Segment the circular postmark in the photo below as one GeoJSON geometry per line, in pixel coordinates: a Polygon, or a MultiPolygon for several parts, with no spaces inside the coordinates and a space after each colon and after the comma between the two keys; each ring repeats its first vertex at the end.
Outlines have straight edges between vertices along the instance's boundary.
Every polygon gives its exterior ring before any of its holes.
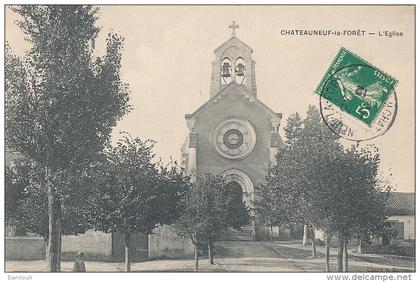
{"type": "Polygon", "coordinates": [[[339,69],[333,73],[326,79],[321,91],[319,105],[322,118],[328,127],[339,136],[348,140],[360,142],[373,139],[386,133],[392,125],[395,119],[397,112],[397,98],[392,82],[388,76],[379,70],[369,65],[357,64],[352,64],[339,69]]]}

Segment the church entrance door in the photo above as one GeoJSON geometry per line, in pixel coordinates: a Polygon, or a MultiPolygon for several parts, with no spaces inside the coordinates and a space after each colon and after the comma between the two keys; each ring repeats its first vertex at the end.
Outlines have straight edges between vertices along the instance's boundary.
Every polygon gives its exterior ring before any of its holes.
{"type": "MultiPolygon", "coordinates": [[[[247,207],[251,208],[253,207],[254,189],[251,179],[244,172],[234,169],[232,169],[225,172],[229,187],[234,190],[240,187],[242,191],[242,201],[244,201],[247,207]]],[[[255,240],[255,235],[254,222],[250,222],[250,224],[242,228],[242,230],[236,230],[232,228],[227,228],[222,236],[222,240],[236,240],[251,241],[255,240]]],[[[235,194],[232,195],[235,196],[235,194]]]]}

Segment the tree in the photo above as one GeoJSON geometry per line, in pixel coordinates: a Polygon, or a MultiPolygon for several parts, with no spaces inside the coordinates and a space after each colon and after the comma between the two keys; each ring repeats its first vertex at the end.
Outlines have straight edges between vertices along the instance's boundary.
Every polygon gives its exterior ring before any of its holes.
{"type": "MultiPolygon", "coordinates": [[[[309,223],[309,217],[311,214],[311,208],[310,199],[308,199],[308,191],[313,187],[312,183],[316,173],[311,173],[311,160],[317,160],[315,156],[311,156],[314,141],[319,143],[316,137],[311,135],[311,114],[314,108],[310,108],[308,112],[308,117],[303,121],[298,113],[291,115],[287,120],[285,129],[286,147],[276,157],[276,165],[270,169],[264,185],[259,187],[261,200],[257,204],[260,208],[259,214],[269,211],[268,215],[274,219],[265,220],[268,224],[275,219],[273,223],[285,226],[292,224],[305,224],[305,231],[309,230],[313,233],[312,227],[307,228],[309,223]],[[264,203],[268,203],[270,206],[267,210],[264,203]]],[[[316,256],[315,239],[312,233],[313,256],[316,256]]],[[[307,231],[304,234],[304,245],[306,245],[307,231]]]]}
{"type": "Polygon", "coordinates": [[[304,223],[310,225],[313,253],[316,257],[314,229],[323,231],[326,250],[326,270],[330,271],[329,258],[329,242],[332,235],[338,236],[340,243],[339,254],[337,258],[337,270],[346,269],[348,257],[346,250],[346,243],[352,237],[374,232],[383,225],[385,218],[384,209],[387,193],[390,187],[382,182],[378,176],[379,166],[379,156],[376,148],[367,146],[361,148],[355,146],[345,149],[339,141],[337,136],[324,124],[318,111],[314,106],[310,106],[307,113],[307,117],[302,121],[297,114],[290,117],[285,128],[287,147],[277,157],[277,165],[271,170],[266,182],[271,195],[288,195],[292,201],[286,201],[281,196],[276,199],[280,211],[286,208],[294,211],[294,215],[290,217],[290,221],[304,223]]]}
{"type": "Polygon", "coordinates": [[[21,230],[20,225],[18,221],[21,217],[19,204],[25,197],[25,190],[29,185],[28,177],[24,177],[32,172],[31,166],[25,163],[24,165],[17,166],[12,163],[6,167],[5,174],[5,218],[6,224],[17,227],[18,228],[17,233],[26,230],[21,230]]]}
{"type": "MultiPolygon", "coordinates": [[[[269,227],[271,232],[269,233],[271,242],[273,238],[272,226],[279,224],[280,218],[283,216],[280,214],[283,207],[279,204],[277,196],[277,192],[274,187],[271,187],[266,184],[261,184],[256,187],[256,192],[258,196],[254,203],[256,216],[258,217],[259,222],[263,223],[269,227]]],[[[269,179],[266,181],[270,183],[269,179]]]]}
{"type": "Polygon", "coordinates": [[[277,164],[274,168],[270,168],[268,175],[266,176],[265,183],[258,185],[256,189],[257,198],[254,202],[256,216],[260,222],[266,224],[270,229],[270,240],[273,240],[273,233],[272,226],[278,226],[289,227],[296,222],[298,222],[298,216],[296,213],[296,200],[295,191],[289,189],[293,186],[288,185],[287,173],[283,165],[284,164],[282,159],[285,154],[277,156],[277,164]]]}
{"type": "Polygon", "coordinates": [[[176,233],[183,238],[189,238],[194,246],[195,271],[198,271],[198,257],[199,243],[206,242],[208,246],[209,262],[213,265],[213,249],[215,241],[223,229],[229,226],[239,228],[249,222],[249,211],[242,199],[242,191],[240,192],[241,196],[239,198],[239,192],[235,186],[229,184],[223,175],[206,174],[199,177],[196,184],[192,186],[186,195],[184,202],[185,206],[184,211],[180,217],[173,225],[176,233]]]}
{"type": "MultiPolygon", "coordinates": [[[[314,228],[320,229],[326,232],[326,238],[330,238],[327,228],[320,228],[328,217],[329,210],[324,207],[329,204],[333,204],[334,202],[330,195],[330,188],[334,189],[337,181],[336,176],[334,172],[337,167],[338,156],[342,150],[342,146],[338,141],[338,137],[324,124],[318,111],[315,107],[310,106],[307,112],[307,116],[303,121],[299,136],[294,143],[291,151],[296,161],[300,154],[301,159],[300,163],[294,162],[295,170],[300,171],[301,214],[305,221],[309,226],[310,236],[312,240],[313,256],[316,257],[316,249],[314,228]]],[[[329,257],[329,239],[326,245],[326,257],[329,257]]]]}
{"type": "Polygon", "coordinates": [[[256,188],[256,199],[254,203],[256,215],[259,221],[267,225],[270,229],[270,239],[273,240],[273,233],[272,228],[274,225],[285,226],[290,226],[291,224],[299,222],[299,216],[296,212],[296,205],[298,197],[295,192],[293,181],[294,177],[289,175],[295,172],[289,169],[288,159],[288,155],[291,147],[297,139],[302,126],[302,122],[298,112],[288,117],[285,129],[286,147],[276,157],[276,164],[269,168],[267,176],[265,178],[265,183],[259,184],[256,188]]]}
{"type": "Polygon", "coordinates": [[[302,160],[301,164],[294,162],[296,171],[296,177],[302,180],[301,185],[302,204],[301,209],[305,219],[312,227],[323,231],[325,235],[326,257],[326,269],[329,270],[329,238],[333,235],[337,235],[340,242],[339,252],[337,260],[337,271],[347,270],[348,261],[347,248],[347,243],[350,238],[362,232],[370,232],[382,224],[385,219],[383,211],[384,199],[388,188],[381,184],[377,176],[379,169],[379,156],[376,148],[367,146],[358,149],[355,145],[347,149],[339,143],[338,138],[323,122],[319,113],[315,107],[310,107],[307,114],[307,118],[303,121],[303,126],[299,140],[295,142],[294,148],[296,155],[300,154],[302,160]]]}
{"type": "MultiPolygon", "coordinates": [[[[19,228],[21,232],[31,232],[41,235],[47,243],[48,241],[49,230],[48,221],[48,196],[45,188],[42,168],[37,163],[22,157],[15,160],[6,170],[6,212],[6,222],[19,228]]],[[[87,230],[88,224],[84,219],[81,211],[86,194],[89,190],[83,188],[84,181],[78,173],[78,178],[73,178],[70,183],[63,182],[63,179],[55,179],[55,185],[59,185],[68,191],[72,191],[72,193],[66,193],[66,198],[61,199],[62,222],[61,227],[61,235],[75,235],[83,233],[87,230]],[[71,189],[67,186],[72,185],[71,189]]]]}
{"type": "Polygon", "coordinates": [[[30,47],[23,58],[13,55],[10,47],[6,46],[5,68],[6,110],[6,146],[16,152],[37,162],[43,169],[44,184],[48,197],[49,233],[48,270],[54,272],[60,270],[60,252],[61,198],[66,197],[60,187],[53,185],[53,179],[58,175],[74,175],[75,168],[88,166],[92,159],[101,151],[108,140],[112,129],[120,118],[129,111],[127,85],[120,81],[121,55],[123,38],[115,34],[108,34],[106,53],[104,57],[96,58],[92,55],[99,30],[95,25],[99,10],[90,6],[70,5],[22,5],[11,7],[21,18],[17,23],[25,35],[30,47]]]}
{"type": "Polygon", "coordinates": [[[200,238],[203,232],[204,226],[206,223],[206,217],[203,206],[206,201],[206,197],[203,189],[200,189],[197,185],[193,185],[186,194],[184,201],[184,211],[181,216],[177,219],[173,225],[175,233],[181,237],[190,239],[194,247],[194,271],[198,271],[198,255],[199,244],[200,238]]]}
{"type": "Polygon", "coordinates": [[[285,134],[285,141],[286,147],[284,151],[276,156],[277,162],[272,173],[276,175],[276,177],[284,177],[279,183],[284,183],[283,187],[286,191],[282,194],[290,195],[292,200],[288,202],[293,205],[285,207],[287,211],[294,210],[295,212],[289,218],[296,224],[303,224],[304,228],[302,244],[306,247],[309,236],[310,228],[305,220],[301,211],[296,204],[301,202],[300,199],[299,191],[293,188],[296,184],[293,177],[291,178],[286,175],[295,175],[294,167],[288,165],[289,159],[294,159],[294,157],[288,155],[293,155],[296,150],[294,149],[297,143],[302,139],[303,121],[299,113],[294,113],[287,118],[284,130],[285,134]],[[286,173],[282,173],[283,170],[286,173]]]}
{"type": "Polygon", "coordinates": [[[247,207],[243,199],[243,191],[241,186],[235,182],[229,182],[222,176],[218,175],[211,181],[206,184],[211,185],[213,194],[218,195],[213,198],[213,204],[211,200],[209,205],[213,205],[208,207],[210,218],[207,228],[207,232],[203,238],[207,238],[209,262],[210,264],[214,264],[214,245],[225,228],[230,227],[239,230],[250,222],[250,208],[247,207]],[[220,185],[214,185],[218,178],[221,180],[220,185]],[[217,193],[220,188],[221,190],[221,194],[217,193]]]}
{"type": "Polygon", "coordinates": [[[341,161],[342,167],[342,173],[346,177],[342,179],[341,186],[336,188],[338,209],[333,218],[331,228],[334,228],[341,240],[339,253],[343,253],[342,266],[338,266],[339,270],[348,271],[348,265],[347,242],[352,238],[360,239],[375,234],[385,226],[387,217],[386,210],[386,204],[388,200],[391,187],[388,182],[379,172],[380,157],[377,149],[374,145],[362,147],[354,145],[344,151],[343,161],[341,161]]]}
{"type": "Polygon", "coordinates": [[[104,157],[97,165],[93,171],[94,175],[91,182],[93,192],[89,200],[90,206],[85,210],[93,228],[107,233],[118,232],[125,235],[125,271],[130,271],[130,234],[140,232],[148,234],[160,224],[171,224],[183,210],[180,202],[189,185],[189,178],[183,175],[182,171],[175,167],[161,167],[159,171],[159,165],[153,162],[155,155],[152,150],[155,142],[150,140],[143,141],[138,138],[133,138],[125,132],[121,137],[114,148],[110,146],[105,150],[104,157]]]}
{"type": "Polygon", "coordinates": [[[155,206],[156,209],[155,214],[159,216],[159,223],[169,225],[179,218],[183,212],[185,205],[183,201],[187,192],[191,186],[191,178],[179,166],[177,162],[172,161],[166,165],[159,164],[158,169],[158,175],[159,179],[158,181],[159,205],[163,206],[155,206]]]}

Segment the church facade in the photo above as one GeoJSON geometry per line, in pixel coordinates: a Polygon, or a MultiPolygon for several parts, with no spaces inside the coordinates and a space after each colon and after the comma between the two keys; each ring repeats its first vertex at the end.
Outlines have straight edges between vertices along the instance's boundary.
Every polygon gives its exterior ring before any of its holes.
{"type": "MultiPolygon", "coordinates": [[[[278,131],[282,115],[273,111],[257,98],[255,63],[252,57],[253,50],[236,36],[234,31],[238,26],[234,23],[229,27],[233,28],[232,36],[214,51],[215,57],[212,67],[212,73],[209,100],[193,112],[185,115],[186,122],[189,132],[181,149],[181,164],[191,176],[194,182],[200,175],[208,173],[225,174],[229,181],[234,182],[241,186],[246,204],[251,207],[256,196],[255,187],[260,183],[264,182],[268,167],[274,163],[276,155],[284,145],[278,131]]],[[[251,227],[252,239],[262,239],[265,233],[262,227],[255,221],[251,227]]]]}
{"type": "MultiPolygon", "coordinates": [[[[255,187],[260,183],[264,182],[268,167],[275,163],[275,156],[284,145],[278,132],[282,115],[273,111],[257,98],[255,63],[252,57],[253,50],[233,33],[231,37],[214,51],[215,57],[212,67],[212,71],[209,100],[200,107],[185,117],[189,132],[181,149],[181,164],[195,181],[197,177],[206,173],[224,173],[230,182],[234,182],[242,188],[244,200],[250,208],[256,196],[255,187]]],[[[192,256],[194,249],[190,240],[179,238],[169,226],[159,226],[150,235],[134,234],[130,247],[133,261],[166,257],[171,258],[192,256]]],[[[122,261],[124,253],[122,235],[114,233],[108,234],[98,231],[90,230],[84,234],[76,236],[64,236],[62,244],[63,258],[74,259],[78,251],[83,251],[88,259],[111,261],[122,261]]],[[[41,259],[45,257],[45,241],[39,237],[17,236],[10,231],[5,242],[7,259],[41,259]]],[[[244,228],[246,234],[227,233],[230,239],[263,240],[266,233],[264,227],[256,221],[244,228]]],[[[13,161],[11,154],[6,154],[7,163],[13,161]]],[[[233,29],[238,26],[232,24],[233,29]]]]}

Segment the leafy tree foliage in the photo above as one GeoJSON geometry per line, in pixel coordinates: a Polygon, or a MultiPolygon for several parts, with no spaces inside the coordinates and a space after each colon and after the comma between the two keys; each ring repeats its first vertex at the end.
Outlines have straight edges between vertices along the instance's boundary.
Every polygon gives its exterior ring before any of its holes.
{"type": "Polygon", "coordinates": [[[60,271],[60,239],[61,199],[67,197],[63,187],[54,186],[54,179],[63,177],[72,178],[77,168],[88,167],[92,159],[101,151],[108,140],[112,129],[120,118],[129,111],[127,85],[120,81],[121,57],[123,38],[115,34],[109,34],[106,41],[106,55],[97,59],[92,55],[99,29],[95,24],[98,17],[98,9],[90,6],[72,5],[21,5],[11,7],[21,17],[17,23],[30,44],[30,48],[22,58],[13,54],[10,47],[6,47],[5,67],[6,113],[6,146],[17,153],[33,160],[44,170],[44,184],[48,199],[49,231],[48,270],[53,271],[60,271]]]}
{"type": "MultiPolygon", "coordinates": [[[[258,196],[254,203],[255,208],[254,209],[259,222],[263,223],[270,228],[270,239],[273,240],[273,226],[278,226],[289,227],[296,223],[300,223],[298,214],[299,210],[298,202],[296,200],[296,190],[290,189],[294,186],[289,186],[287,176],[283,170],[281,174],[275,169],[271,169],[266,179],[266,182],[258,185],[256,188],[256,193],[258,196]]],[[[280,161],[280,156],[278,156],[276,160],[280,161]]]]}
{"type": "Polygon", "coordinates": [[[286,146],[276,157],[276,165],[269,168],[268,173],[266,177],[265,182],[257,186],[256,191],[257,197],[255,203],[255,207],[256,215],[261,222],[271,227],[275,225],[286,227],[296,224],[301,224],[305,223],[303,212],[301,205],[301,190],[296,188],[300,179],[296,178],[295,172],[296,164],[300,164],[302,160],[299,155],[295,154],[296,150],[296,144],[301,138],[301,132],[303,127],[302,120],[299,114],[295,113],[288,117],[284,130],[286,139],[285,140],[286,146]]]}
{"type": "Polygon", "coordinates": [[[25,198],[24,193],[27,186],[28,188],[29,184],[28,178],[24,176],[27,175],[32,171],[29,165],[24,164],[23,166],[7,165],[5,172],[5,218],[6,224],[17,227],[19,229],[19,224],[17,224],[17,221],[20,217],[20,210],[19,203],[25,198]]]}
{"type": "MultiPolygon", "coordinates": [[[[27,158],[19,157],[6,169],[6,222],[9,224],[18,228],[19,232],[29,232],[41,235],[48,242],[49,230],[48,203],[48,198],[43,176],[46,171],[35,162],[27,158]]],[[[83,233],[87,230],[88,226],[87,222],[83,219],[82,209],[87,190],[82,188],[84,179],[78,174],[78,178],[66,179],[62,177],[54,179],[54,185],[62,186],[67,186],[65,189],[74,193],[67,193],[65,198],[61,198],[61,235],[75,235],[83,233]]]]}
{"type": "MultiPolygon", "coordinates": [[[[289,223],[304,223],[323,232],[325,236],[326,254],[326,268],[329,272],[329,239],[334,235],[339,238],[340,244],[337,266],[337,271],[346,270],[347,263],[346,242],[353,237],[359,238],[375,232],[383,227],[386,217],[385,206],[390,186],[379,175],[379,167],[380,159],[377,149],[372,146],[361,147],[357,145],[345,147],[338,141],[338,136],[325,125],[316,107],[310,105],[306,117],[303,121],[297,113],[288,118],[285,130],[287,147],[277,157],[277,164],[269,172],[265,185],[261,185],[262,199],[257,204],[257,211],[267,218],[266,223],[272,222],[281,225],[289,223]]],[[[314,238],[312,234],[313,255],[316,255],[314,238]]]]}
{"type": "Polygon", "coordinates": [[[239,228],[245,225],[249,222],[249,211],[242,199],[242,189],[239,193],[238,187],[228,183],[226,179],[223,175],[206,174],[198,178],[196,185],[193,185],[186,195],[185,200],[185,208],[183,213],[174,225],[175,232],[181,237],[191,239],[194,246],[195,260],[195,271],[198,271],[198,251],[200,242],[206,242],[208,245],[209,263],[213,264],[213,252],[214,244],[223,229],[227,227],[239,228]]]}
{"type": "MultiPolygon", "coordinates": [[[[301,171],[300,179],[306,180],[301,184],[302,192],[302,209],[305,220],[313,227],[323,231],[326,236],[326,247],[329,248],[328,238],[335,234],[339,239],[340,245],[337,266],[338,271],[347,270],[348,260],[346,249],[347,241],[351,238],[371,234],[384,224],[386,216],[384,207],[391,187],[378,176],[380,159],[377,149],[372,146],[366,146],[359,148],[356,144],[347,148],[343,147],[333,132],[329,130],[323,122],[318,111],[315,107],[310,107],[303,124],[301,141],[295,143],[296,154],[300,153],[304,163],[296,167],[296,172],[301,171]]],[[[326,261],[326,268],[329,269],[329,263],[326,261]]]]}
{"type": "Polygon", "coordinates": [[[191,186],[191,180],[184,170],[181,170],[179,166],[176,162],[171,162],[167,165],[159,164],[158,173],[159,180],[158,180],[159,206],[156,206],[157,210],[155,214],[159,216],[159,224],[164,225],[162,224],[168,225],[173,224],[183,213],[185,205],[184,199],[187,192],[191,186]]]}
{"type": "Polygon", "coordinates": [[[92,184],[92,192],[89,201],[89,207],[85,210],[92,226],[96,229],[107,233],[118,232],[125,235],[125,270],[130,272],[130,234],[141,232],[146,234],[151,233],[158,224],[170,224],[180,215],[183,206],[181,200],[189,186],[189,178],[185,176],[182,171],[173,164],[165,167],[153,162],[155,155],[152,150],[155,142],[150,140],[143,141],[138,138],[133,138],[125,132],[121,137],[114,148],[110,146],[105,150],[104,157],[97,165],[93,171],[92,184]]]}

